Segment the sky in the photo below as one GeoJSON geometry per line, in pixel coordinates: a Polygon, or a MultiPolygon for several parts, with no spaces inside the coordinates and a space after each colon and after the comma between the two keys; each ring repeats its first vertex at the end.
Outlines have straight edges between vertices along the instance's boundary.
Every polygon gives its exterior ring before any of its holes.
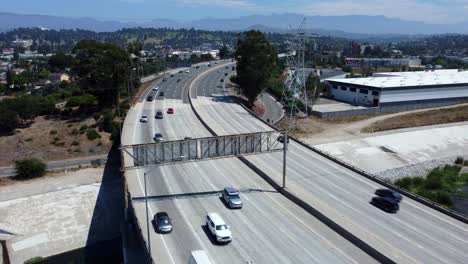
{"type": "Polygon", "coordinates": [[[241,16],[257,14],[263,15],[289,13],[308,15],[379,15],[406,20],[419,21],[430,23],[447,24],[468,21],[468,0],[329,0],[325,1],[313,0],[8,0],[1,3],[0,12],[9,12],[25,14],[37,14],[73,17],[91,17],[106,20],[117,20],[134,21],[156,19],[174,19],[184,21],[210,17],[215,18],[236,18],[241,16]]]}

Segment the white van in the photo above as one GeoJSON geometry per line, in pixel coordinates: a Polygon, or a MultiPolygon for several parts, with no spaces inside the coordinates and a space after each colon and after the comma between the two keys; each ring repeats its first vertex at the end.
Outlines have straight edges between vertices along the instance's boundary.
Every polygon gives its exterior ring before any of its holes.
{"type": "Polygon", "coordinates": [[[217,213],[208,213],[208,214],[206,218],[206,224],[211,233],[215,238],[217,242],[227,242],[225,243],[232,241],[232,234],[230,230],[230,228],[224,221],[217,213]]]}
{"type": "Polygon", "coordinates": [[[188,264],[212,264],[212,263],[205,251],[201,250],[195,250],[197,251],[192,251],[189,260],[188,264]]]}

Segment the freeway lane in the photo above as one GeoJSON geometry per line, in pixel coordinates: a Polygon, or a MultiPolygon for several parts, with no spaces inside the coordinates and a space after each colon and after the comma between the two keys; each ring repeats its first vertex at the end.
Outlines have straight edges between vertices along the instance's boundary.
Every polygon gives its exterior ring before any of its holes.
{"type": "MultiPolygon", "coordinates": [[[[336,164],[298,144],[291,141],[288,156],[288,189],[303,199],[324,214],[382,253],[399,263],[465,263],[468,258],[468,225],[451,218],[417,202],[407,198],[402,201],[400,211],[396,214],[387,214],[369,204],[375,190],[382,186],[336,164]]],[[[270,130],[272,129],[253,117],[231,98],[214,97],[208,96],[218,91],[217,84],[222,73],[213,72],[199,81],[200,86],[205,87],[204,91],[196,87],[192,91],[198,94],[193,101],[195,107],[205,122],[220,135],[270,130]]],[[[246,158],[278,182],[281,182],[282,157],[280,152],[246,157],[246,158]]]]}
{"type": "MultiPolygon", "coordinates": [[[[228,210],[218,196],[196,197],[168,200],[150,200],[150,215],[165,209],[171,216],[175,226],[173,233],[166,235],[157,235],[151,228],[152,251],[156,263],[186,263],[191,250],[204,249],[216,263],[244,263],[250,261],[260,263],[375,263],[373,259],[335,233],[316,219],[277,193],[257,175],[236,158],[221,160],[215,160],[166,166],[153,170],[148,176],[148,184],[149,196],[219,190],[227,186],[233,186],[242,190],[251,188],[261,191],[241,193],[245,207],[241,210],[228,210]],[[220,213],[233,230],[233,242],[225,246],[213,245],[203,226],[206,213],[212,211],[220,213]]],[[[167,99],[150,102],[143,101],[135,106],[128,114],[124,130],[123,141],[139,143],[150,142],[155,132],[160,132],[168,139],[179,139],[185,136],[208,136],[209,134],[195,117],[189,105],[178,99],[167,99]],[[161,121],[153,118],[156,109],[166,109],[172,106],[175,110],[175,115],[167,115],[161,121]],[[145,111],[150,117],[148,123],[134,122],[145,111]]],[[[132,197],[143,197],[143,170],[132,170],[127,172],[127,181],[132,197]]],[[[141,228],[146,229],[144,202],[133,201],[141,228]]],[[[174,89],[170,80],[159,85],[160,91],[166,93],[174,89]]],[[[186,84],[181,81],[179,85],[186,84]]]]}

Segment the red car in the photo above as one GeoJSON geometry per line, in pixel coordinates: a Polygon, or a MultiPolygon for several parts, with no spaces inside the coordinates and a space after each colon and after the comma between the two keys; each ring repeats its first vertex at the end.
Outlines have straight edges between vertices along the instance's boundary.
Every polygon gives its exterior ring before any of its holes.
{"type": "Polygon", "coordinates": [[[167,113],[168,114],[174,114],[174,109],[172,108],[168,108],[167,113]]]}

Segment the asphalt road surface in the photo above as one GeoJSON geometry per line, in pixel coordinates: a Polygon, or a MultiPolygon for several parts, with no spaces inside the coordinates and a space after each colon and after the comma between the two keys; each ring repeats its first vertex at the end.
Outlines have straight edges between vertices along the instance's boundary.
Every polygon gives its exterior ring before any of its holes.
{"type": "MultiPolygon", "coordinates": [[[[157,168],[146,168],[150,218],[158,211],[168,211],[174,225],[174,230],[171,234],[160,235],[155,233],[151,225],[149,233],[153,258],[156,263],[187,263],[191,251],[201,249],[206,251],[214,263],[245,263],[249,261],[253,263],[375,263],[376,261],[303,210],[275,191],[262,179],[236,158],[229,158],[164,166],[157,168]],[[205,215],[209,212],[218,212],[232,229],[233,241],[225,246],[214,243],[204,224],[205,215]],[[221,200],[219,195],[196,195],[196,193],[222,190],[226,185],[240,189],[244,207],[240,210],[229,210],[221,200]],[[183,198],[161,199],[160,195],[190,194],[194,194],[183,198]]],[[[196,137],[211,136],[197,119],[188,103],[183,101],[183,94],[189,87],[189,81],[196,76],[186,76],[179,82],[169,79],[159,85],[159,92],[164,92],[165,97],[151,102],[143,100],[128,112],[124,127],[123,144],[147,143],[152,141],[155,132],[160,132],[166,140],[182,139],[186,136],[196,137]],[[154,115],[157,110],[166,111],[169,107],[174,108],[175,113],[158,120],[154,119],[154,115]],[[144,112],[149,118],[148,124],[137,121],[144,112]]],[[[126,176],[133,203],[144,236],[147,242],[144,200],[138,198],[144,197],[144,169],[127,170],[126,176]]],[[[206,66],[196,72],[206,71],[206,66]]]]}
{"type": "MultiPolygon", "coordinates": [[[[287,188],[334,221],[397,263],[465,263],[468,259],[468,225],[412,200],[405,197],[401,203],[399,212],[395,214],[388,214],[369,204],[375,190],[383,187],[331,161],[292,141],[288,150],[287,188]]],[[[218,92],[217,84],[221,73],[213,72],[198,80],[198,85],[193,87],[194,106],[206,123],[220,135],[263,131],[272,129],[253,117],[232,99],[218,96],[214,97],[208,95],[218,92]]],[[[277,153],[248,156],[249,160],[278,182],[281,182],[282,172],[282,153],[277,153]]]]}

